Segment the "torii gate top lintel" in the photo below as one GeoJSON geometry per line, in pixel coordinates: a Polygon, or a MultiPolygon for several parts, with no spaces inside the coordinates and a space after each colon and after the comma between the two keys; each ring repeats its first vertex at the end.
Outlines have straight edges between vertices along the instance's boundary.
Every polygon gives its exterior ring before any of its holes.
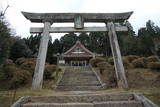
{"type": "Polygon", "coordinates": [[[32,22],[41,23],[44,21],[42,20],[49,19],[53,22],[74,22],[75,18],[79,16],[83,18],[84,22],[105,22],[109,21],[116,22],[124,22],[126,20],[132,15],[133,11],[129,12],[119,13],[36,13],[22,12],[23,15],[32,22]]]}

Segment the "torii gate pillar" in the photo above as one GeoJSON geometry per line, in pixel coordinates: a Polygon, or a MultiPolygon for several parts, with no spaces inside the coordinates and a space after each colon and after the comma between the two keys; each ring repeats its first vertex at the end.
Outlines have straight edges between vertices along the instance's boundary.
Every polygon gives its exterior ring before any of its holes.
{"type": "Polygon", "coordinates": [[[117,33],[116,35],[115,27],[113,22],[109,22],[108,24],[107,22],[108,34],[109,38],[111,47],[112,53],[113,56],[115,69],[117,81],[118,87],[124,89],[128,89],[128,85],[126,77],[124,68],[121,56],[121,54],[117,38],[117,33]]]}
{"type": "Polygon", "coordinates": [[[49,21],[44,21],[44,27],[42,36],[40,44],[38,56],[35,69],[33,80],[32,85],[32,90],[40,90],[42,89],[43,77],[45,64],[47,51],[48,47],[49,35],[49,31],[51,26],[51,22],[49,21]]]}

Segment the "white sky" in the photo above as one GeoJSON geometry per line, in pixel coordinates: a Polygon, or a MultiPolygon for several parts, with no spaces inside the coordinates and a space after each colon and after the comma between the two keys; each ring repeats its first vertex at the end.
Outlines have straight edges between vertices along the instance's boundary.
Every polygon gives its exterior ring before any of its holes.
{"type": "MultiPolygon", "coordinates": [[[[135,31],[137,32],[137,30],[141,27],[145,26],[145,24],[149,19],[155,22],[155,26],[156,25],[160,26],[160,0],[0,0],[0,9],[5,9],[8,3],[10,6],[7,11],[6,14],[7,19],[11,25],[12,28],[15,29],[17,35],[21,35],[19,36],[24,37],[30,36],[29,29],[32,26],[39,26],[37,25],[31,24],[31,22],[24,18],[20,11],[31,12],[41,12],[39,13],[48,12],[75,12],[81,12],[100,13],[106,13],[123,12],[134,11],[133,15],[130,17],[129,21],[132,25],[135,31]]],[[[53,34],[53,39],[58,38],[64,34],[53,34]]]]}

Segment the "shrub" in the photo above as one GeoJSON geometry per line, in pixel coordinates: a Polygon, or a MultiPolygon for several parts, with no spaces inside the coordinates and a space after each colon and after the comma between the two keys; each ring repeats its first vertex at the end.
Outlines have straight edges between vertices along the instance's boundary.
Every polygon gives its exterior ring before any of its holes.
{"type": "Polygon", "coordinates": [[[27,61],[20,65],[20,68],[30,71],[32,74],[34,72],[35,68],[35,63],[30,61],[27,61]]]}
{"type": "Polygon", "coordinates": [[[17,88],[21,86],[22,85],[24,85],[28,83],[29,81],[30,79],[31,81],[31,73],[28,71],[18,68],[14,65],[7,65],[9,66],[4,65],[3,67],[2,65],[1,71],[2,69],[1,73],[1,77],[0,75],[1,79],[1,82],[3,82],[7,84],[7,90],[8,88],[10,89],[17,88]]]}
{"type": "Polygon", "coordinates": [[[3,66],[8,66],[13,65],[14,66],[15,65],[11,59],[6,59],[3,64],[3,66]]]}
{"type": "Polygon", "coordinates": [[[111,66],[111,65],[104,61],[102,62],[97,63],[97,67],[99,68],[100,72],[100,74],[103,74],[103,71],[109,67],[111,66]]]}
{"type": "Polygon", "coordinates": [[[139,56],[133,55],[127,55],[129,56],[125,56],[125,57],[129,62],[130,63],[134,60],[139,58],[139,56]]]}
{"type": "Polygon", "coordinates": [[[104,77],[107,84],[108,84],[107,87],[114,87],[116,84],[116,78],[115,74],[114,67],[107,62],[101,62],[97,64],[98,68],[99,68],[100,74],[103,74],[104,71],[104,75],[101,75],[102,77],[103,79],[104,77]],[[105,74],[105,77],[102,76],[104,76],[105,74]]]}
{"type": "Polygon", "coordinates": [[[56,65],[46,65],[45,68],[44,75],[44,79],[53,79],[55,77],[52,75],[55,71],[56,73],[57,67],[56,65]]]}
{"type": "Polygon", "coordinates": [[[26,59],[22,57],[23,58],[19,58],[14,62],[18,65],[20,65],[26,62],[26,59]]]}
{"type": "Polygon", "coordinates": [[[58,72],[61,72],[62,70],[59,66],[57,69],[58,72]]]}
{"type": "Polygon", "coordinates": [[[13,72],[19,71],[18,70],[18,68],[17,67],[12,65],[7,65],[9,66],[4,65],[2,68],[3,76],[5,77],[2,77],[6,80],[8,80],[12,78],[13,76],[13,72]]]}
{"type": "Polygon", "coordinates": [[[112,57],[110,57],[109,59],[108,57],[108,62],[109,64],[114,65],[114,61],[112,57]]]}
{"type": "Polygon", "coordinates": [[[121,59],[123,60],[123,64],[126,69],[131,68],[132,68],[132,64],[128,61],[128,58],[124,57],[121,59]]]}
{"type": "Polygon", "coordinates": [[[105,65],[105,69],[104,72],[106,73],[106,77],[104,78],[106,78],[106,82],[108,85],[106,86],[111,87],[115,87],[116,85],[116,77],[114,69],[114,67],[108,63],[108,64],[105,65]]]}
{"type": "Polygon", "coordinates": [[[110,57],[106,57],[104,58],[106,62],[108,62],[108,58],[110,57]]]}
{"type": "Polygon", "coordinates": [[[105,59],[104,58],[96,57],[98,58],[94,58],[90,60],[90,64],[94,67],[97,67],[97,63],[105,61],[105,59]]]}
{"type": "Polygon", "coordinates": [[[97,67],[100,68],[104,68],[104,66],[108,63],[104,61],[102,62],[97,63],[97,67]]]}
{"type": "MultiPolygon", "coordinates": [[[[124,67],[127,68],[127,69],[132,67],[132,65],[128,60],[128,58],[124,57],[122,59],[124,67]]],[[[108,62],[109,64],[114,65],[114,60],[111,56],[109,59],[108,57],[108,62]]]]}
{"type": "Polygon", "coordinates": [[[104,61],[102,62],[97,63],[97,67],[100,68],[101,68],[103,69],[113,66],[108,63],[104,61]]]}
{"type": "Polygon", "coordinates": [[[13,89],[18,88],[23,85],[27,84],[31,79],[31,73],[27,71],[21,69],[17,69],[19,70],[13,73],[13,77],[11,78],[10,83],[9,81],[10,87],[8,88],[13,89]]]}
{"type": "Polygon", "coordinates": [[[0,81],[4,81],[6,79],[3,72],[1,70],[0,72],[0,81]]]}
{"type": "Polygon", "coordinates": [[[30,71],[33,75],[33,73],[35,69],[36,62],[34,58],[30,58],[26,59],[24,58],[20,58],[16,60],[16,64],[18,64],[21,69],[24,69],[30,71]]]}
{"type": "Polygon", "coordinates": [[[158,56],[149,56],[147,59],[148,62],[158,62],[159,60],[158,56]]]}
{"type": "Polygon", "coordinates": [[[11,59],[6,59],[2,65],[1,67],[8,66],[15,66],[15,65],[11,59]]]}
{"type": "Polygon", "coordinates": [[[36,58],[27,58],[28,61],[33,61],[31,62],[36,63],[36,58]]]}
{"type": "Polygon", "coordinates": [[[133,67],[138,68],[146,68],[147,66],[147,59],[145,57],[141,57],[141,58],[136,59],[133,61],[132,62],[133,67]]]}
{"type": "Polygon", "coordinates": [[[160,62],[151,62],[148,64],[148,68],[155,70],[160,70],[160,62]]]}

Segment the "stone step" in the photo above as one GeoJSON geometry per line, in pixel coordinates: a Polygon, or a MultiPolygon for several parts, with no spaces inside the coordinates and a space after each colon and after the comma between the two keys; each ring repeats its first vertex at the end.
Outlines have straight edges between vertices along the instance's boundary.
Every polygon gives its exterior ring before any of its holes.
{"type": "Polygon", "coordinates": [[[102,85],[98,83],[96,84],[85,84],[81,83],[83,84],[79,83],[67,83],[65,84],[60,84],[57,86],[100,86],[102,85]]]}
{"type": "Polygon", "coordinates": [[[77,83],[68,83],[64,84],[60,84],[57,86],[70,86],[68,87],[73,86],[101,86],[101,84],[89,84],[77,83]]]}
{"type": "Polygon", "coordinates": [[[107,102],[99,102],[94,104],[94,107],[144,107],[142,102],[138,101],[109,101],[107,102]]]}
{"type": "Polygon", "coordinates": [[[83,74],[88,75],[94,75],[94,73],[90,72],[73,72],[75,71],[71,72],[67,72],[66,70],[66,73],[72,73],[74,76],[74,74],[78,74],[85,75],[83,74]]]}
{"type": "Polygon", "coordinates": [[[96,75],[92,74],[85,74],[79,73],[71,74],[68,72],[69,73],[64,75],[67,76],[72,76],[76,75],[74,76],[87,77],[94,77],[96,75]]]}
{"type": "Polygon", "coordinates": [[[74,103],[68,102],[70,103],[31,103],[23,104],[22,107],[143,107],[142,103],[139,101],[110,101],[106,102],[102,102],[96,103],[98,102],[88,103],[80,103],[78,102],[74,103]]]}
{"type": "Polygon", "coordinates": [[[94,81],[100,82],[96,79],[77,79],[73,78],[71,79],[63,79],[59,82],[89,82],[87,83],[94,81]]]}
{"type": "Polygon", "coordinates": [[[72,76],[73,75],[68,76],[64,75],[63,79],[68,79],[72,78],[81,79],[81,80],[84,79],[98,79],[94,76],[90,77],[84,76],[79,76],[77,77],[76,75],[72,76]]]}
{"type": "Polygon", "coordinates": [[[66,81],[65,80],[67,79],[63,79],[60,81],[66,83],[64,82],[89,82],[87,83],[99,82],[97,79],[69,79],[72,80],[72,81],[68,81],[70,80],[66,81]],[[74,80],[75,81],[73,81],[73,80],[74,80]]]}
{"type": "Polygon", "coordinates": [[[135,98],[134,97],[133,94],[81,94],[83,95],[79,94],[81,95],[65,95],[49,96],[33,96],[29,97],[28,101],[34,103],[38,102],[45,103],[66,103],[70,102],[75,103],[73,102],[85,103],[100,102],[115,101],[131,101],[129,100],[137,101],[133,99],[135,98]]]}
{"type": "Polygon", "coordinates": [[[97,78],[93,76],[94,77],[81,77],[69,76],[64,76],[63,79],[70,79],[68,78],[72,79],[71,78],[82,80],[97,80],[97,78]]]}
{"type": "Polygon", "coordinates": [[[82,80],[81,82],[81,80],[77,80],[72,83],[83,83],[85,84],[89,83],[96,84],[100,82],[95,80],[93,81],[86,81],[82,80]],[[87,83],[84,83],[85,81],[87,83]]]}
{"type": "Polygon", "coordinates": [[[71,72],[71,71],[66,71],[65,73],[72,73],[72,74],[82,74],[83,75],[83,74],[86,74],[86,75],[94,75],[94,73],[89,71],[88,72],[80,71],[80,72],[73,71],[71,72]],[[82,74],[82,73],[84,73],[82,74]]]}
{"type": "Polygon", "coordinates": [[[81,79],[81,80],[84,79],[98,79],[94,77],[95,76],[91,77],[87,77],[81,76],[83,77],[79,76],[78,77],[76,76],[64,76],[64,79],[71,79],[69,78],[81,79]]]}
{"type": "Polygon", "coordinates": [[[70,85],[68,84],[80,85],[78,84],[83,85],[101,85],[99,82],[99,81],[86,82],[79,81],[75,81],[71,83],[70,82],[66,82],[62,81],[62,82],[58,84],[60,85],[68,85],[66,84],[70,85]]]}
{"type": "Polygon", "coordinates": [[[93,104],[91,103],[26,103],[28,104],[23,104],[22,107],[93,107],[93,104]]]}
{"type": "Polygon", "coordinates": [[[89,91],[96,90],[100,90],[104,89],[100,86],[94,86],[96,85],[92,86],[83,86],[85,85],[77,86],[73,85],[71,86],[67,86],[69,85],[63,86],[64,85],[60,86],[62,85],[58,85],[57,89],[59,90],[68,91],[89,91]]]}
{"type": "MultiPolygon", "coordinates": [[[[71,91],[70,94],[66,95],[45,96],[26,96],[22,97],[11,106],[12,107],[159,107],[141,94],[103,94],[79,93],[84,91],[71,91]]],[[[89,92],[91,92],[90,90],[89,92]]]]}
{"type": "Polygon", "coordinates": [[[76,79],[76,81],[89,82],[95,81],[99,82],[98,79],[94,78],[96,79],[76,79]]]}
{"type": "Polygon", "coordinates": [[[101,91],[102,87],[99,81],[94,73],[90,68],[91,67],[67,67],[65,72],[61,80],[57,86],[57,89],[64,90],[70,90],[68,91],[75,90],[96,90],[100,89],[101,91]]]}
{"type": "Polygon", "coordinates": [[[98,82],[87,82],[89,83],[85,82],[62,82],[57,85],[68,85],[72,84],[77,85],[102,85],[98,82]]]}
{"type": "Polygon", "coordinates": [[[99,83],[99,81],[97,80],[75,80],[73,81],[61,81],[61,83],[66,83],[70,82],[75,83],[99,83]]]}
{"type": "Polygon", "coordinates": [[[71,79],[72,78],[82,80],[86,79],[87,80],[93,80],[91,79],[96,80],[98,79],[94,76],[92,77],[81,77],[69,76],[64,76],[63,79],[71,79]]]}

